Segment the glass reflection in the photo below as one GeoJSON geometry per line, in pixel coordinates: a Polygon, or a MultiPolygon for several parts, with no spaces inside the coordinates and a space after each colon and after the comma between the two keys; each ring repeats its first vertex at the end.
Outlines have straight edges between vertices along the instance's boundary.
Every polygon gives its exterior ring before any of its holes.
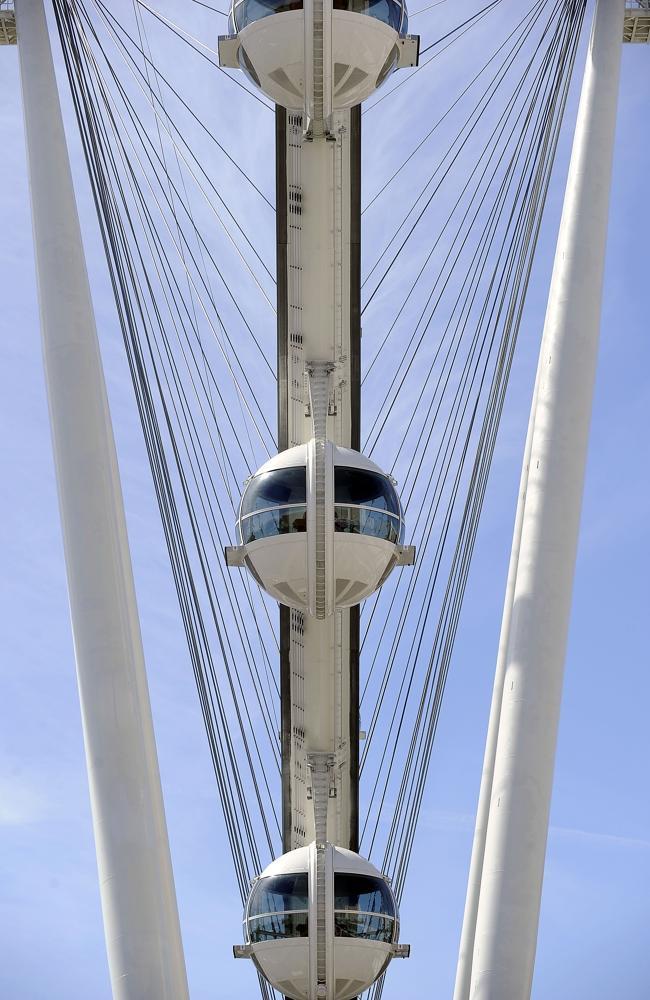
{"type": "Polygon", "coordinates": [[[401,512],[398,495],[392,483],[386,476],[367,470],[337,466],[335,470],[335,503],[340,504],[360,505],[387,511],[399,517],[401,512]]]}
{"type": "Polygon", "coordinates": [[[243,544],[247,544],[260,539],[284,534],[305,532],[307,523],[307,506],[298,506],[294,507],[282,507],[242,517],[240,528],[243,544]]]}
{"type": "Polygon", "coordinates": [[[362,938],[388,943],[392,943],[394,932],[394,921],[389,917],[364,913],[334,912],[335,936],[362,938]]]}
{"type": "MultiPolygon", "coordinates": [[[[368,15],[383,22],[402,34],[406,34],[408,29],[408,18],[405,6],[398,0],[333,0],[333,9],[368,15]]],[[[274,14],[303,9],[302,0],[239,0],[231,9],[229,20],[230,31],[235,34],[248,24],[274,14]]]]}
{"type": "Polygon", "coordinates": [[[407,33],[407,17],[406,10],[398,0],[334,0],[333,5],[334,9],[345,10],[356,13],[365,14],[375,18],[387,24],[398,32],[407,33]],[[402,12],[404,8],[404,21],[402,24],[402,12]]]}
{"type": "Polygon", "coordinates": [[[304,467],[278,469],[255,476],[250,481],[247,487],[242,501],[241,516],[243,517],[257,510],[278,506],[306,503],[306,471],[304,467]]]}
{"type": "Polygon", "coordinates": [[[295,913],[273,914],[251,918],[248,922],[248,931],[250,942],[253,944],[264,941],[285,939],[292,937],[308,937],[308,912],[293,912],[295,913]]]}
{"type": "Polygon", "coordinates": [[[249,916],[278,912],[283,912],[295,910],[306,910],[308,906],[308,878],[307,873],[292,874],[275,876],[258,879],[249,902],[249,916]]]}
{"type": "Polygon", "coordinates": [[[400,540],[401,528],[399,519],[387,513],[365,508],[336,506],[334,514],[335,531],[369,535],[397,544],[400,540]]]}
{"type": "Polygon", "coordinates": [[[386,882],[382,879],[367,875],[340,872],[335,874],[334,881],[334,910],[362,911],[369,913],[380,913],[391,917],[395,917],[395,907],[392,894],[386,882]]]}

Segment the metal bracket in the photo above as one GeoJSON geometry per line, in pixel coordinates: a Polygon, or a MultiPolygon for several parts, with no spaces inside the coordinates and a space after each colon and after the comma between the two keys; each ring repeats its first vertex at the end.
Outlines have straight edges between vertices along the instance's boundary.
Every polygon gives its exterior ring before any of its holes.
{"type": "Polygon", "coordinates": [[[398,39],[398,55],[397,68],[404,68],[415,67],[419,65],[420,35],[408,35],[398,39]]]}
{"type": "Polygon", "coordinates": [[[250,945],[233,945],[233,957],[236,959],[250,959],[252,954],[252,950],[250,945]]]}
{"type": "Polygon", "coordinates": [[[314,808],[315,838],[317,846],[327,843],[327,822],[328,800],[336,796],[336,790],[333,775],[335,760],[334,754],[327,752],[315,752],[307,754],[307,765],[310,769],[312,774],[312,783],[308,791],[308,798],[313,798],[314,808]]]}
{"type": "Polygon", "coordinates": [[[392,953],[394,958],[406,959],[410,957],[410,953],[411,947],[409,944],[395,944],[392,948],[392,953]]]}
{"type": "Polygon", "coordinates": [[[415,564],[416,558],[416,549],[414,545],[398,545],[397,548],[398,552],[397,565],[404,566],[411,566],[415,564]]]}
{"type": "Polygon", "coordinates": [[[225,562],[228,567],[242,567],[245,565],[246,547],[245,545],[238,545],[236,546],[225,546],[224,549],[225,562]]]}
{"type": "Polygon", "coordinates": [[[218,37],[218,48],[219,64],[221,68],[240,69],[239,56],[240,41],[237,35],[231,36],[227,35],[218,37]]]}
{"type": "Polygon", "coordinates": [[[308,378],[309,408],[313,421],[314,431],[314,437],[321,440],[326,439],[327,416],[331,414],[330,405],[331,400],[330,383],[330,376],[336,369],[336,364],[330,361],[308,361],[305,367],[305,371],[308,378]]]}

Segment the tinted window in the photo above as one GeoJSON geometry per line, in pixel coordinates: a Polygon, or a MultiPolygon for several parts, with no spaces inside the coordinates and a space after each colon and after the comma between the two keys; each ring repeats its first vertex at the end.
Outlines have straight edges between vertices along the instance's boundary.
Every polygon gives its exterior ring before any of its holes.
{"type": "Polygon", "coordinates": [[[341,937],[357,937],[381,941],[390,944],[393,940],[395,929],[394,921],[389,917],[362,913],[356,914],[335,912],[334,918],[335,928],[335,935],[341,937]]]}
{"type": "Polygon", "coordinates": [[[343,467],[335,467],[335,503],[368,506],[384,510],[399,516],[400,510],[397,494],[390,480],[385,476],[366,470],[343,467]]]}
{"type": "MultiPolygon", "coordinates": [[[[270,15],[303,8],[302,0],[239,0],[231,10],[230,19],[231,30],[240,30],[249,23],[270,15]]],[[[402,18],[402,4],[396,0],[334,0],[333,5],[334,9],[345,10],[368,15],[384,22],[399,31],[402,18]]],[[[406,34],[408,25],[406,10],[404,8],[404,18],[401,32],[406,34]]]]}
{"type": "MultiPolygon", "coordinates": [[[[402,4],[393,0],[334,0],[333,5],[334,9],[346,10],[371,16],[393,27],[395,31],[399,31],[402,18],[402,4]]],[[[405,10],[404,13],[403,33],[406,33],[408,24],[405,10]]]]}
{"type": "Polygon", "coordinates": [[[386,512],[358,507],[335,506],[334,523],[336,531],[350,533],[371,535],[395,543],[400,542],[400,521],[386,512]]]}
{"type": "Polygon", "coordinates": [[[257,914],[304,910],[308,909],[308,878],[307,873],[299,873],[263,878],[259,879],[254,888],[249,905],[249,917],[257,914]]]}
{"type": "Polygon", "coordinates": [[[250,919],[248,923],[248,931],[250,940],[253,944],[261,941],[276,940],[292,937],[308,937],[308,913],[303,913],[290,913],[279,915],[269,915],[250,919]]]}
{"type": "Polygon", "coordinates": [[[241,0],[234,6],[230,16],[230,25],[239,31],[249,23],[274,14],[294,10],[301,10],[303,6],[302,0],[241,0]]]}
{"type": "Polygon", "coordinates": [[[396,916],[392,894],[385,881],[371,876],[358,875],[350,873],[335,873],[334,880],[334,910],[359,911],[370,913],[381,913],[392,917],[396,916]]]}
{"type": "Polygon", "coordinates": [[[243,519],[240,523],[242,542],[246,544],[260,539],[277,535],[298,532],[305,532],[307,518],[306,507],[297,506],[288,508],[280,508],[250,515],[243,519]]]}
{"type": "Polygon", "coordinates": [[[253,477],[245,492],[242,504],[242,517],[256,510],[283,505],[306,503],[306,471],[304,467],[276,470],[253,477]]]}

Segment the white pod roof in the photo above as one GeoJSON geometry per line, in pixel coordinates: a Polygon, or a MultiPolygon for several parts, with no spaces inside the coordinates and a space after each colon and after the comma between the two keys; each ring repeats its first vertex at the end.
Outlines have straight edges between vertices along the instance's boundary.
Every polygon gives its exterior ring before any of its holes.
{"type": "MultiPolygon", "coordinates": [[[[313,852],[313,845],[308,845],[289,852],[274,860],[264,869],[259,878],[298,872],[308,872],[310,867],[310,859],[313,852]]],[[[385,882],[385,878],[379,870],[368,860],[353,851],[337,846],[331,845],[333,871],[346,872],[352,872],[380,878],[385,882]]]]}
{"type": "MultiPolygon", "coordinates": [[[[254,478],[276,470],[303,466],[307,465],[309,444],[303,444],[285,450],[268,460],[255,474],[254,478]]],[[[340,446],[334,446],[334,464],[373,472],[393,482],[376,463],[358,451],[340,446]]]]}

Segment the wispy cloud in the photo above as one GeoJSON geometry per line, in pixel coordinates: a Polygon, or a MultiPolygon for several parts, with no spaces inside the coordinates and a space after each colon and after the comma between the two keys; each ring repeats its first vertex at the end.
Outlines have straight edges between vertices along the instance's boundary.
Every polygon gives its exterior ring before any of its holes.
{"type": "Polygon", "coordinates": [[[470,834],[474,831],[475,817],[472,813],[463,813],[446,810],[424,809],[420,817],[420,825],[424,828],[441,832],[470,834]]]}
{"type": "Polygon", "coordinates": [[[22,777],[9,775],[0,775],[0,827],[31,825],[39,822],[48,814],[48,799],[34,784],[22,777]]]}
{"type": "MultiPolygon", "coordinates": [[[[622,834],[588,830],[552,824],[549,828],[549,838],[566,841],[590,843],[596,846],[610,846],[616,848],[628,849],[650,850],[650,839],[630,837],[622,834]]],[[[469,834],[473,833],[475,824],[475,816],[470,813],[463,813],[444,810],[429,809],[422,812],[420,824],[428,829],[443,832],[469,834]]]]}
{"type": "Polygon", "coordinates": [[[587,842],[597,845],[646,850],[650,850],[650,840],[641,838],[628,837],[623,835],[596,831],[592,831],[560,826],[551,826],[549,830],[549,836],[565,840],[587,842]]]}

